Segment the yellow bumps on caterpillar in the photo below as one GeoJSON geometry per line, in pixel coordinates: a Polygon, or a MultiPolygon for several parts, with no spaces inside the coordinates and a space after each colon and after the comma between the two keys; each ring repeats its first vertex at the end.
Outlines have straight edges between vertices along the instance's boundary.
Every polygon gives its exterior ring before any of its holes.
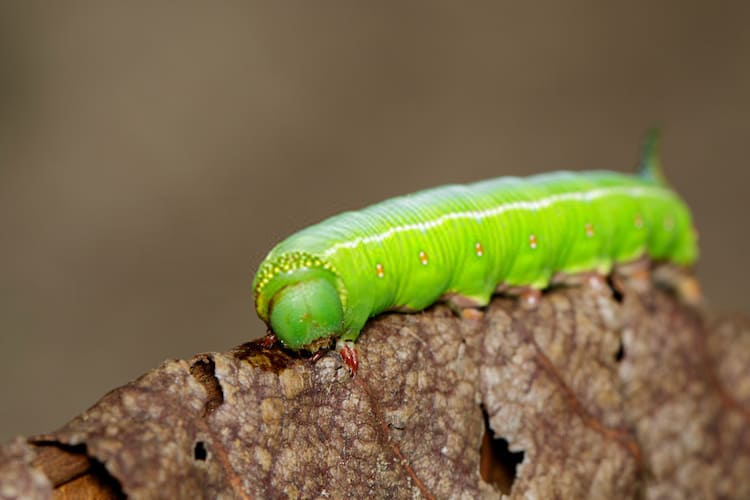
{"type": "Polygon", "coordinates": [[[289,273],[297,269],[310,268],[321,268],[335,272],[334,268],[330,264],[315,256],[304,252],[283,253],[275,259],[271,261],[267,260],[263,263],[256,274],[254,289],[256,295],[262,293],[264,287],[276,276],[282,273],[289,273]]]}

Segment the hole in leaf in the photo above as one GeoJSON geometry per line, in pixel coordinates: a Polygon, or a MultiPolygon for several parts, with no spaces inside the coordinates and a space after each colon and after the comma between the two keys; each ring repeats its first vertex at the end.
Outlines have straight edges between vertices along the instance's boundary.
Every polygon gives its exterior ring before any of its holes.
{"type": "Polygon", "coordinates": [[[489,424],[489,419],[486,409],[482,407],[485,429],[480,450],[480,475],[485,482],[493,485],[505,494],[509,494],[516,477],[517,466],[524,460],[524,451],[513,452],[509,451],[509,444],[506,439],[496,437],[489,424]]]}
{"type": "Polygon", "coordinates": [[[123,499],[127,499],[127,497],[123,491],[120,482],[112,475],[109,472],[103,464],[97,460],[93,460],[93,466],[89,473],[91,477],[91,482],[96,484],[97,489],[102,490],[102,496],[99,498],[123,499]]]}
{"type": "Polygon", "coordinates": [[[215,362],[209,355],[200,355],[194,359],[190,369],[191,375],[203,386],[207,394],[207,398],[204,404],[203,413],[204,417],[216,410],[224,401],[223,390],[215,374],[215,362]]]}
{"type": "Polygon", "coordinates": [[[195,460],[205,461],[207,457],[207,451],[203,442],[204,441],[199,441],[195,443],[194,452],[194,456],[195,460]]]}
{"type": "Polygon", "coordinates": [[[622,303],[624,299],[624,296],[614,278],[612,274],[607,276],[607,283],[610,289],[613,298],[617,303],[622,303]]]}
{"type": "Polygon", "coordinates": [[[615,354],[614,358],[616,362],[620,362],[623,360],[624,356],[624,345],[622,341],[623,340],[620,340],[618,349],[615,354]]]}
{"type": "Polygon", "coordinates": [[[97,498],[118,499],[123,499],[127,498],[122,489],[120,482],[108,471],[103,463],[88,455],[86,445],[68,445],[54,441],[36,440],[29,441],[36,446],[37,455],[31,465],[42,471],[55,488],[55,498],[80,498],[85,491],[97,498]],[[67,490],[67,494],[61,493],[67,490]]]}

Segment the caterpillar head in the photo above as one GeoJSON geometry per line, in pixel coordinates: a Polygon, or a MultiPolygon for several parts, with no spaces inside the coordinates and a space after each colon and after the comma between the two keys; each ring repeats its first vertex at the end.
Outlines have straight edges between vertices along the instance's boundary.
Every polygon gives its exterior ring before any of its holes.
{"type": "Polygon", "coordinates": [[[286,346],[292,349],[300,349],[315,350],[328,340],[343,333],[344,309],[340,293],[343,288],[336,273],[330,264],[317,257],[304,252],[286,252],[280,251],[275,255],[273,250],[263,262],[254,279],[255,305],[258,315],[273,331],[279,340],[286,346]]]}
{"type": "Polygon", "coordinates": [[[323,277],[315,277],[292,282],[281,288],[274,294],[269,303],[269,324],[276,335],[288,348],[297,349],[313,345],[319,340],[328,338],[340,332],[343,324],[343,307],[337,291],[332,281],[323,277]]]}

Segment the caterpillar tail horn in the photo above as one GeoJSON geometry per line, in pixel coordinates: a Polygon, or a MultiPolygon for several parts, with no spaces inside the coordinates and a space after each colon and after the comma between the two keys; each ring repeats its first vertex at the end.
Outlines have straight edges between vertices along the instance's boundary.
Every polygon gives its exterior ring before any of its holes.
{"type": "Polygon", "coordinates": [[[638,171],[638,175],[644,179],[659,185],[666,185],[667,181],[663,173],[661,159],[661,131],[657,126],[648,131],[645,137],[638,171]]]}

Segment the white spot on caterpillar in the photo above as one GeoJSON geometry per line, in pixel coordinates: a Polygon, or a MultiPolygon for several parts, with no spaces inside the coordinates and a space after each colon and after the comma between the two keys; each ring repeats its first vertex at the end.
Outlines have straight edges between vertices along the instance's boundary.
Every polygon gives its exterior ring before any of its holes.
{"type": "Polygon", "coordinates": [[[483,256],[483,248],[480,242],[476,242],[475,245],[475,252],[478,257],[479,257],[483,256]]]}
{"type": "Polygon", "coordinates": [[[383,278],[384,276],[384,268],[382,264],[381,263],[377,263],[375,267],[378,278],[383,278]]]}
{"type": "Polygon", "coordinates": [[[585,232],[586,236],[590,238],[594,236],[594,234],[595,234],[593,225],[591,223],[587,223],[585,226],[585,232]]]}
{"type": "Polygon", "coordinates": [[[538,245],[538,243],[537,238],[535,234],[530,234],[529,239],[529,245],[531,249],[536,249],[538,245]]]}
{"type": "Polygon", "coordinates": [[[420,251],[419,256],[420,261],[422,265],[427,265],[428,263],[428,257],[425,251],[420,251]]]}

